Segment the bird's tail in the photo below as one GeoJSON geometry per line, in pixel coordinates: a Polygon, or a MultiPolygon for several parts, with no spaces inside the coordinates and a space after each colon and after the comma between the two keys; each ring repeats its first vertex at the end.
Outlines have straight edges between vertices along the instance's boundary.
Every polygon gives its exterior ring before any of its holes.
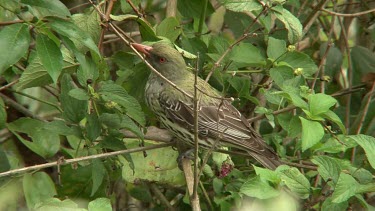
{"type": "Polygon", "coordinates": [[[265,167],[271,169],[271,170],[275,170],[278,166],[283,164],[277,155],[273,155],[269,156],[270,155],[264,155],[249,151],[248,152],[249,154],[260,163],[265,167]]]}

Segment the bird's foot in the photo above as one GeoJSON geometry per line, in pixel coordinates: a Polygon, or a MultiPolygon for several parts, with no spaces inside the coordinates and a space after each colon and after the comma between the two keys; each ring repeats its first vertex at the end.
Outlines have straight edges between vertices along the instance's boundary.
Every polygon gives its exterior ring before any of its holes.
{"type": "Polygon", "coordinates": [[[193,160],[194,158],[194,149],[190,149],[182,153],[180,153],[176,160],[177,160],[178,166],[180,170],[183,170],[182,165],[183,158],[184,159],[193,160]]]}

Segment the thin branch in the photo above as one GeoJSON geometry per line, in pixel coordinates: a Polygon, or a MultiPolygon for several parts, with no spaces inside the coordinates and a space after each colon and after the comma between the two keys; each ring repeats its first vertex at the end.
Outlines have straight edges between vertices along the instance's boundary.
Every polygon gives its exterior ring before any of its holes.
{"type": "Polygon", "coordinates": [[[238,44],[247,38],[251,35],[257,35],[255,34],[249,34],[249,32],[251,28],[257,21],[263,13],[265,13],[268,9],[268,7],[263,7],[263,9],[256,17],[253,21],[245,30],[242,36],[236,40],[233,44],[231,44],[221,56],[214,64],[206,78],[205,81],[208,82],[208,81],[212,75],[216,68],[220,66],[220,64],[227,54],[232,50],[234,46],[238,44]]]}
{"type": "Polygon", "coordinates": [[[159,189],[156,185],[155,183],[151,183],[150,186],[150,188],[155,195],[162,203],[163,204],[169,209],[167,210],[175,210],[175,209],[170,203],[164,195],[159,189]]]}
{"type": "Polygon", "coordinates": [[[371,92],[368,92],[366,96],[367,96],[367,100],[365,106],[363,110],[363,113],[361,117],[360,122],[356,131],[356,134],[359,134],[361,132],[365,118],[366,118],[367,114],[370,104],[372,98],[375,90],[375,80],[372,85],[372,87],[370,91],[371,92]]]}
{"type": "Polygon", "coordinates": [[[23,23],[26,21],[22,20],[16,20],[12,21],[8,21],[0,22],[0,26],[5,26],[14,24],[19,23],[23,23]]]}
{"type": "Polygon", "coordinates": [[[303,24],[304,28],[303,29],[303,37],[308,32],[315,21],[319,16],[320,15],[320,11],[328,2],[328,0],[321,0],[318,4],[313,10],[313,11],[303,24]]]}
{"type": "Polygon", "coordinates": [[[166,17],[176,17],[177,11],[177,0],[168,0],[166,6],[166,17]]]}
{"type": "MultiPolygon", "coordinates": [[[[348,78],[349,92],[352,88],[352,86],[353,74],[352,65],[350,53],[350,47],[348,41],[348,39],[344,24],[340,18],[338,18],[338,21],[341,27],[341,36],[343,36],[343,38],[345,46],[345,50],[347,55],[348,61],[348,78]]],[[[349,131],[350,125],[350,118],[351,100],[351,94],[348,94],[346,104],[345,122],[345,126],[348,131],[349,131]]],[[[355,148],[352,149],[355,150],[355,148]]]]}
{"type": "Polygon", "coordinates": [[[171,146],[175,144],[175,142],[168,142],[170,143],[165,143],[156,145],[131,149],[117,151],[88,156],[71,159],[67,159],[62,161],[59,159],[58,161],[52,162],[21,168],[8,171],[0,173],[0,177],[9,176],[17,174],[24,173],[31,171],[43,169],[60,165],[65,165],[79,162],[84,161],[96,159],[103,158],[111,157],[123,154],[129,154],[131,153],[143,151],[155,149],[167,147],[171,146]]]}
{"type": "Polygon", "coordinates": [[[69,12],[70,10],[71,12],[80,8],[81,7],[87,6],[91,4],[92,3],[87,2],[86,3],[80,4],[75,6],[71,8],[69,8],[69,12]]]}
{"type": "Polygon", "coordinates": [[[131,0],[127,0],[127,3],[132,7],[133,11],[135,11],[139,18],[140,17],[144,17],[144,15],[140,12],[139,11],[135,6],[131,0]]]}
{"type": "Polygon", "coordinates": [[[332,11],[322,8],[321,10],[335,16],[348,17],[355,17],[365,15],[369,13],[375,12],[375,8],[369,10],[356,13],[351,14],[347,14],[339,13],[332,11]]]}
{"type": "Polygon", "coordinates": [[[17,79],[13,81],[12,82],[5,85],[1,87],[0,86],[0,91],[1,91],[10,87],[19,82],[19,79],[17,79]]]}
{"type": "Polygon", "coordinates": [[[9,97],[1,93],[0,92],[0,97],[2,97],[5,103],[9,105],[18,111],[22,113],[26,116],[43,121],[45,121],[44,119],[36,115],[31,112],[26,108],[20,104],[9,97]]]}
{"type": "MultiPolygon", "coordinates": [[[[198,197],[198,193],[199,175],[199,170],[198,166],[199,160],[199,154],[198,156],[199,150],[198,126],[199,104],[200,97],[198,97],[198,91],[197,87],[198,77],[199,53],[198,53],[195,70],[194,79],[194,96],[193,100],[194,104],[194,153],[195,157],[194,162],[194,179],[193,194],[191,197],[191,201],[195,203],[199,203],[198,197]]],[[[193,210],[197,211],[193,208],[197,208],[201,206],[199,204],[197,205],[192,205],[193,210]]]]}

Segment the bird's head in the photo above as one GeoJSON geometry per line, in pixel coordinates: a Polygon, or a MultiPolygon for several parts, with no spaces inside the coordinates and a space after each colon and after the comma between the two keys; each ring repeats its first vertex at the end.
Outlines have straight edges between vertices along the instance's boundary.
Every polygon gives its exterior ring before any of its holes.
{"type": "Polygon", "coordinates": [[[166,42],[158,42],[150,46],[134,43],[131,45],[140,52],[144,53],[147,61],[149,61],[152,66],[164,76],[171,79],[173,76],[178,75],[180,76],[186,72],[186,65],[184,60],[181,54],[172,46],[166,42]]]}

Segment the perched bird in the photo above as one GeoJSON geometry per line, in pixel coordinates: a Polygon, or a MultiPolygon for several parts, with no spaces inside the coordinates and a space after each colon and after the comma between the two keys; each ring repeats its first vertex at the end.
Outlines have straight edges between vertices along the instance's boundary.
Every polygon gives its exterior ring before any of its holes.
{"type": "MultiPolygon", "coordinates": [[[[270,169],[274,169],[281,164],[279,158],[272,148],[267,145],[261,137],[252,127],[246,119],[231,103],[228,99],[224,99],[216,90],[198,76],[197,86],[200,100],[198,110],[198,129],[199,145],[205,148],[224,146],[234,147],[247,152],[264,166],[270,169]]],[[[179,139],[192,145],[194,144],[194,102],[192,98],[184,94],[172,86],[163,79],[152,72],[145,87],[146,104],[152,109],[163,124],[168,129],[179,139]]],[[[146,59],[157,71],[191,96],[194,96],[194,74],[189,71],[182,56],[171,44],[162,41],[149,46],[133,43],[132,46],[138,51],[143,53],[146,59]]]]}

